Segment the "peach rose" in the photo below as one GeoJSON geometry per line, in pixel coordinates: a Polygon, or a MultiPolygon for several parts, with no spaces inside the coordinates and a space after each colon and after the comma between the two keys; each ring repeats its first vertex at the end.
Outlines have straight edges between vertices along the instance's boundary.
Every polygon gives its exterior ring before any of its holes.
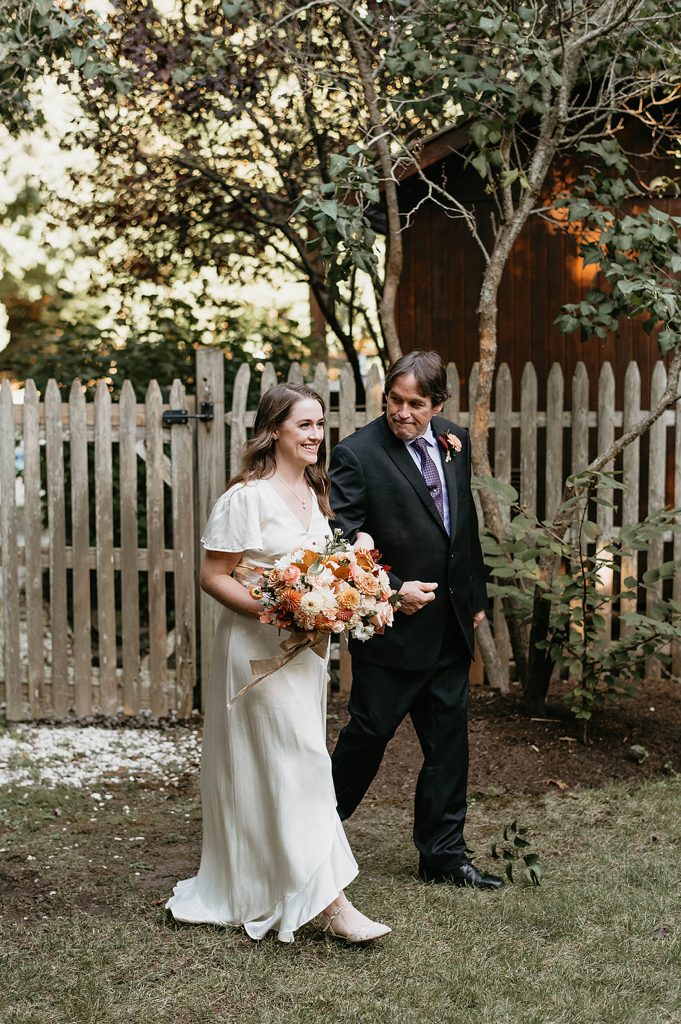
{"type": "Polygon", "coordinates": [[[282,582],[287,586],[293,586],[298,582],[301,576],[301,571],[299,567],[293,564],[283,569],[279,570],[279,574],[282,582]]]}
{"type": "Polygon", "coordinates": [[[360,592],[368,596],[378,596],[381,591],[381,586],[379,580],[370,573],[367,572],[362,574],[361,578],[356,579],[356,584],[360,592]]]}

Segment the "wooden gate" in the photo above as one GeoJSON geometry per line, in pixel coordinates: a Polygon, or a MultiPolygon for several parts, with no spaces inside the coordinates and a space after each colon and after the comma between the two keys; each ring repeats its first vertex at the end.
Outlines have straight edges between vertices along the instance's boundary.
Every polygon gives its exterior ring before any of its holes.
{"type": "Polygon", "coordinates": [[[5,380],[0,395],[0,533],[3,600],[4,699],[8,721],[121,715],[186,716],[191,710],[196,679],[194,453],[191,421],[165,428],[161,417],[165,409],[184,409],[188,405],[183,386],[176,380],[165,407],[158,382],[151,382],[143,404],[137,403],[131,383],[125,382],[118,402],[113,403],[105,382],[99,384],[94,402],[86,402],[80,382],[74,380],[67,402],[54,381],[50,381],[40,402],[32,380],[26,383],[23,405],[13,405],[10,386],[5,380]],[[14,487],[20,469],[24,488],[14,487]]]}

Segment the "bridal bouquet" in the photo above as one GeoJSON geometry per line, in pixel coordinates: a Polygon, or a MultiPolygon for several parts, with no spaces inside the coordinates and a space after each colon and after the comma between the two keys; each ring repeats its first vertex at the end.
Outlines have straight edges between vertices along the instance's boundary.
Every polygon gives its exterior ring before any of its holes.
{"type": "Polygon", "coordinates": [[[310,648],[321,657],[325,657],[329,634],[346,633],[358,640],[365,641],[384,632],[393,622],[394,608],[400,602],[397,593],[392,589],[386,570],[373,557],[378,553],[354,548],[343,539],[340,531],[336,530],[333,537],[305,548],[298,548],[278,560],[271,569],[263,570],[261,582],[248,588],[252,597],[263,602],[264,609],[259,621],[290,631],[291,635],[280,644],[284,653],[282,657],[251,662],[254,679],[233,698],[232,703],[264,678],[289,662],[303,650],[310,648]]]}
{"type": "Polygon", "coordinates": [[[277,561],[272,569],[263,571],[263,584],[249,589],[252,596],[263,601],[264,610],[259,619],[287,630],[333,634],[346,632],[356,639],[364,641],[376,634],[381,634],[393,622],[393,610],[397,595],[391,588],[387,573],[368,551],[355,549],[343,540],[338,529],[319,551],[316,546],[297,549],[277,561]]]}

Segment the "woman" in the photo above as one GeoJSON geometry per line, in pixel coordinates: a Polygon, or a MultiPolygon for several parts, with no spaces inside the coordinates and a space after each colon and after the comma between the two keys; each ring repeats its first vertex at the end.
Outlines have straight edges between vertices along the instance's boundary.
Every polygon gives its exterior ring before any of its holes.
{"type": "Polygon", "coordinates": [[[200,577],[201,587],[224,606],[216,633],[205,717],[201,781],[204,834],[201,864],[197,877],[179,882],[167,906],[179,921],[242,925],[251,938],[260,939],[273,928],[284,943],[293,941],[295,930],[321,912],[326,934],[350,942],[369,942],[391,932],[389,927],[371,921],[351,905],[342,892],[358,871],[336,811],[330,761],[325,744],[326,661],[309,649],[265,679],[227,710],[228,701],[251,679],[250,661],[281,655],[279,630],[258,620],[263,606],[248,593],[262,570],[293,549],[329,534],[328,478],[325,470],[324,407],[317,393],[303,386],[279,384],[262,397],[241,473],[233,480],[212,511],[202,541],[206,550],[200,577]]]}

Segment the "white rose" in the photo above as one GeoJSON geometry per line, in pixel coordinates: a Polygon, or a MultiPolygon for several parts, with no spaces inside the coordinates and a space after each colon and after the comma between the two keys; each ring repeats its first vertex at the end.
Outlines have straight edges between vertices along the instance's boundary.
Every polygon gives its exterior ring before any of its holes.
{"type": "Polygon", "coordinates": [[[316,589],[324,589],[328,591],[328,589],[333,583],[335,579],[333,572],[329,569],[325,567],[319,571],[313,574],[306,574],[306,580],[309,585],[316,589]]]}
{"type": "Polygon", "coordinates": [[[382,592],[391,592],[391,587],[390,580],[386,572],[382,569],[378,571],[377,577],[379,581],[381,588],[382,592]]]}
{"type": "Polygon", "coordinates": [[[288,567],[295,560],[294,555],[298,554],[294,552],[293,553],[285,555],[280,558],[274,562],[274,568],[279,569],[283,569],[288,567]]]}

